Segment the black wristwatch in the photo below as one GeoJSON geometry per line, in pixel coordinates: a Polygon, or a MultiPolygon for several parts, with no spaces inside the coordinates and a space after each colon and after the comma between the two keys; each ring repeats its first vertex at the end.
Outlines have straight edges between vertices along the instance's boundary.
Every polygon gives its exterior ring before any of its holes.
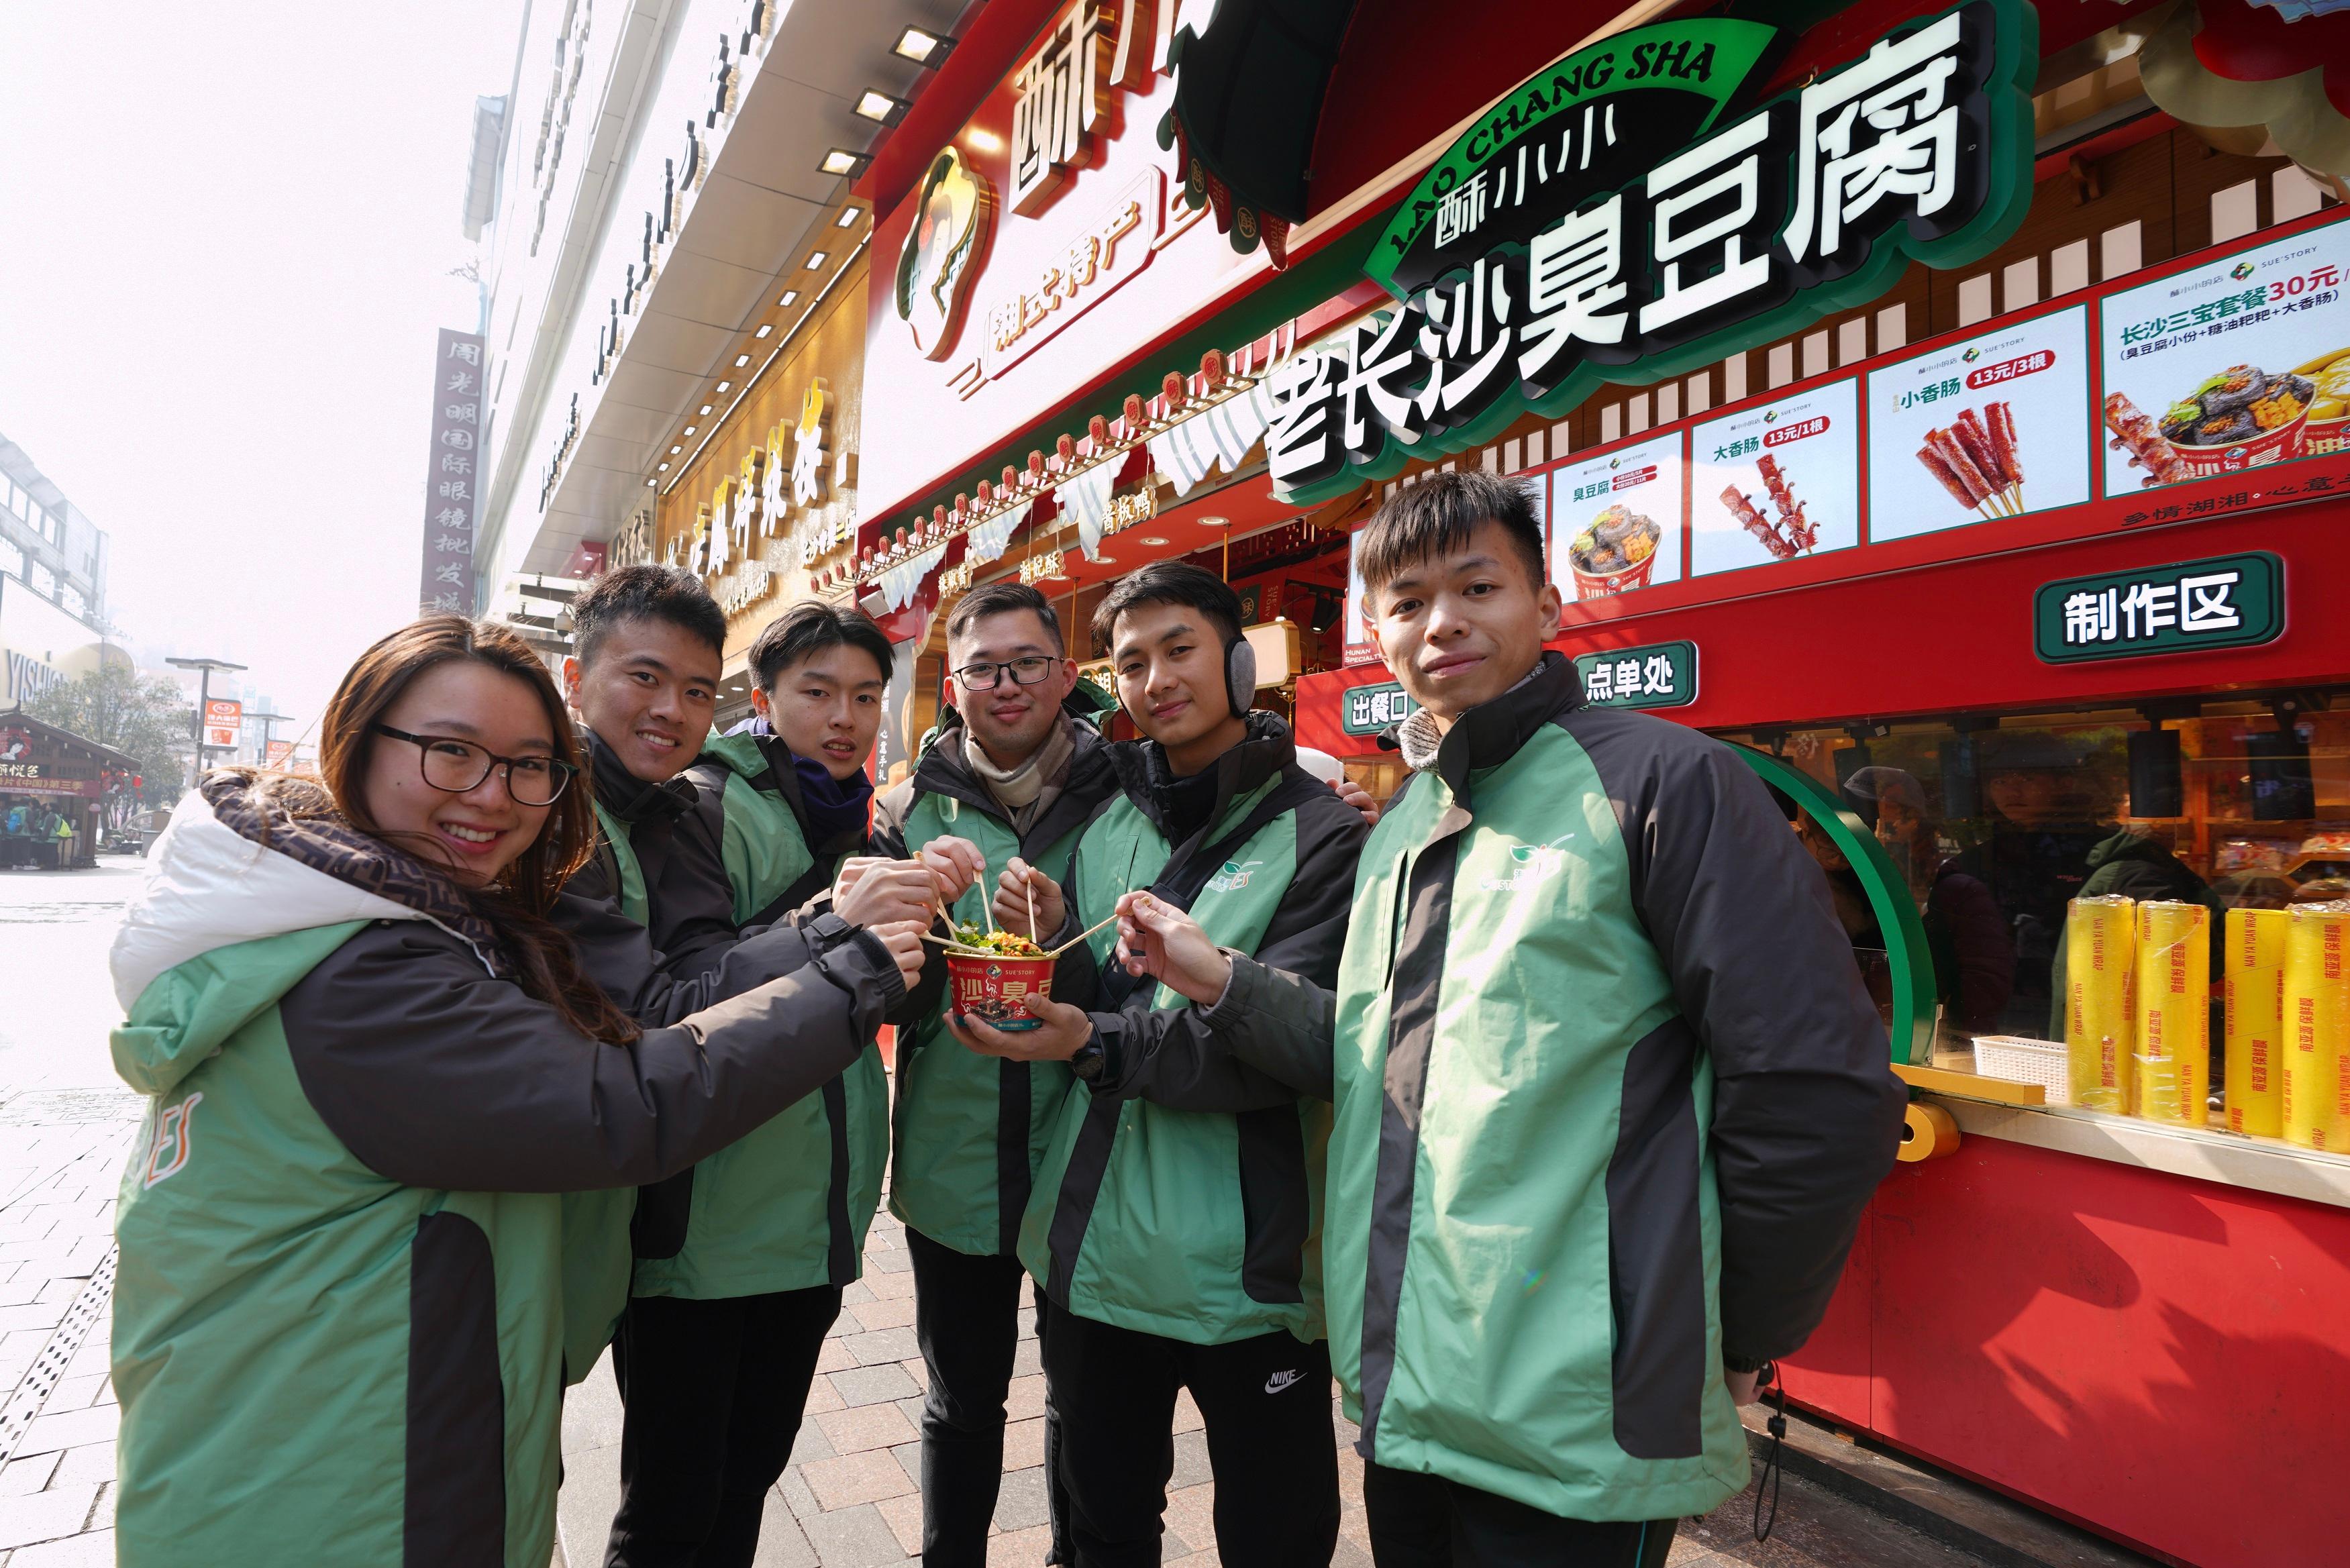
{"type": "Polygon", "coordinates": [[[1077,1079],[1089,1085],[1098,1080],[1106,1067],[1106,1054],[1097,1031],[1070,1059],[1069,1065],[1077,1079]]]}

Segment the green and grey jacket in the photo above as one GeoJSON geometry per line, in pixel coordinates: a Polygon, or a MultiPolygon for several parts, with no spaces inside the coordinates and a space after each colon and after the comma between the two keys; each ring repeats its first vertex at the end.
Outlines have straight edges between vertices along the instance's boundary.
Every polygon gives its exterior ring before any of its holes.
{"type": "Polygon", "coordinates": [[[581,1037],[506,978],[495,935],[437,875],[338,824],[295,824],[257,805],[240,777],[217,775],[181,803],[113,949],[114,984],[129,1016],[111,1039],[116,1070],[151,1103],[120,1193],[111,1370],[122,1407],[116,1525],[122,1561],[544,1567],[552,1550],[558,1465],[562,1327],[559,1193],[655,1180],[726,1145],[848,1063],[899,986],[884,949],[862,932],[815,964],[621,1047],[581,1037]]]}
{"type": "Polygon", "coordinates": [[[1412,776],[1370,837],[1336,992],[1243,960],[1203,1024],[1247,1064],[1335,1101],[1326,1248],[1333,1360],[1367,1459],[1461,1482],[1565,1518],[1638,1520],[1706,1512],[1745,1484],[1748,1449],[1721,1376],[1797,1349],[1825,1313],[1866,1200],[1894,1158],[1905,1099],[1821,876],[1760,783],[1726,747],[1686,728],[1634,711],[1582,708],[1571,663],[1551,653],[1533,680],[1455,722],[1431,771],[1412,776]]]}
{"type": "MultiPolygon", "coordinates": [[[[1140,987],[1108,960],[1115,931],[1105,929],[1055,969],[1055,996],[1093,1012],[1101,1069],[1092,1087],[1080,1080],[1067,1092],[1022,1224],[1018,1255],[1057,1305],[1099,1322],[1196,1344],[1223,1344],[1283,1329],[1305,1340],[1322,1337],[1320,1213],[1326,1108],[1262,1074],[1160,1070],[1200,1053],[1164,1042],[1198,1033],[1199,1015],[1162,987],[1140,987]]],[[[1175,843],[1167,831],[1164,753],[1150,742],[1109,747],[1122,786],[1082,835],[1064,878],[1070,933],[1107,916],[1121,893],[1147,887],[1189,909],[1217,941],[1296,973],[1335,979],[1365,826],[1359,814],[1296,766],[1289,730],[1274,716],[1252,713],[1247,739],[1217,760],[1207,824],[1175,843]]]]}
{"type": "MultiPolygon", "coordinates": [[[[1036,1168],[1072,1080],[1066,1065],[984,1057],[963,1048],[944,1030],[944,963],[932,959],[908,1000],[899,1035],[889,1202],[893,1214],[933,1241],[972,1255],[1012,1255],[1036,1168]]],[[[1119,787],[1106,742],[1087,716],[1064,713],[1075,747],[1055,796],[1024,836],[965,760],[963,722],[950,707],[910,777],[882,798],[876,810],[870,849],[877,855],[903,859],[941,836],[960,836],[978,846],[987,860],[987,875],[952,907],[955,919],[977,922],[1005,864],[1015,856],[1052,874],[1065,867],[1079,829],[1119,787]]]]}
{"type": "MultiPolygon", "coordinates": [[[[650,785],[629,774],[592,731],[583,737],[590,764],[599,836],[596,856],[568,881],[552,914],[577,950],[581,970],[647,1029],[671,1026],[696,1011],[794,971],[819,956],[826,941],[845,940],[845,926],[820,936],[796,921],[745,931],[739,942],[712,945],[673,961],[653,950],[649,930],[648,881],[660,879],[668,864],[677,822],[698,798],[693,784],[681,777],[650,785]]],[[[608,1188],[564,1195],[565,1381],[574,1385],[588,1375],[610,1340],[629,1297],[634,1264],[633,1222],[639,1208],[637,1189],[608,1188]]]]}
{"type": "MultiPolygon", "coordinates": [[[[887,1081],[871,1033],[847,1068],[736,1145],[639,1197],[633,1293],[640,1296],[723,1299],[848,1282],[859,1276],[864,1235],[878,1206],[889,1144],[887,1081]]],[[[675,824],[667,860],[651,884],[651,943],[670,964],[691,967],[698,956],[738,941],[747,928],[814,930],[838,923],[829,911],[829,887],[842,857],[859,847],[862,830],[811,846],[790,752],[777,737],[743,732],[712,738],[689,775],[698,798],[675,824]]]]}

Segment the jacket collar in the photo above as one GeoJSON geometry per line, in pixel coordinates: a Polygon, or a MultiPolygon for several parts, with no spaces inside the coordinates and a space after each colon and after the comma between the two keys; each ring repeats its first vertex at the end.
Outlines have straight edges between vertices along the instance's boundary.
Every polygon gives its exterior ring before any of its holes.
{"type": "Polygon", "coordinates": [[[693,784],[682,774],[657,784],[648,784],[629,773],[610,748],[591,730],[583,730],[584,742],[590,759],[590,772],[597,802],[616,819],[631,825],[650,819],[672,821],[692,806],[697,795],[693,784]]]}
{"type": "MultiPolygon", "coordinates": [[[[1247,737],[1218,757],[1211,768],[1216,779],[1214,805],[1208,820],[1211,826],[1222,819],[1232,800],[1249,794],[1295,763],[1296,753],[1292,731],[1274,714],[1253,710],[1246,718],[1247,737]]],[[[1165,752],[1155,741],[1111,743],[1107,748],[1120,789],[1161,833],[1173,839],[1155,781],[1170,777],[1165,752]]]]}
{"type": "Polygon", "coordinates": [[[1544,650],[1537,674],[1506,693],[1461,715],[1446,734],[1439,751],[1436,769],[1455,798],[1466,801],[1471,774],[1507,763],[1545,723],[1580,705],[1583,693],[1572,661],[1557,651],[1544,650]]]}
{"type": "MultiPolygon", "coordinates": [[[[1075,711],[1065,701],[1062,721],[1068,726],[1075,744],[1060,794],[1031,826],[1024,842],[1038,846],[1050,844],[1088,818],[1098,805],[1121,786],[1112,760],[1117,748],[1102,737],[1091,721],[1091,710],[1075,711]]],[[[952,707],[948,708],[910,778],[916,792],[952,798],[1008,824],[1010,815],[970,768],[963,751],[964,724],[952,707]]]]}

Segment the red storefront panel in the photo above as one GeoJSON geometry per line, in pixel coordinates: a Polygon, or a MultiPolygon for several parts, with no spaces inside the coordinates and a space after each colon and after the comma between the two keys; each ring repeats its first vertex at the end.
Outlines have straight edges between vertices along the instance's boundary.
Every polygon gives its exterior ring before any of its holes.
{"type": "Polygon", "coordinates": [[[2350,1453],[2343,1401],[2350,1382],[2343,1303],[2350,1299],[2350,1211],[2273,1195],[1972,1136],[1948,1159],[1898,1168],[1879,1190],[1825,1324],[1788,1368],[1790,1394],[1851,1427],[2166,1556],[2206,1568],[2262,1568],[2344,1561],[2334,1484],[2350,1453]]]}

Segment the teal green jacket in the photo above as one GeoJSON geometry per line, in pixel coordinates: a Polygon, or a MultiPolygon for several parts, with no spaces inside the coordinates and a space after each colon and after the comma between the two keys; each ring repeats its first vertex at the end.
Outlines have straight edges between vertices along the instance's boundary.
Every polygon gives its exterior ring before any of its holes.
{"type": "MultiPolygon", "coordinates": [[[[1055,973],[1055,997],[1093,1012],[1100,1072],[1067,1091],[1023,1220],[1018,1254],[1056,1305],[1098,1322],[1200,1345],[1223,1344],[1283,1329],[1306,1341],[1322,1337],[1320,1210],[1326,1108],[1260,1075],[1157,1071],[1185,1054],[1165,1048],[1165,1035],[1194,1033],[1198,1016],[1164,988],[1137,986],[1108,961],[1115,934],[1105,929],[1055,973]]],[[[1288,730],[1271,715],[1253,714],[1249,738],[1217,761],[1206,825],[1171,840],[1164,753],[1151,743],[1110,747],[1122,787],[1082,834],[1065,880],[1070,933],[1104,918],[1123,892],[1149,886],[1187,908],[1218,942],[1300,972],[1334,978],[1364,826],[1360,815],[1297,767],[1288,730]]]]}
{"type": "Polygon", "coordinates": [[[1721,1375],[1795,1350],[1821,1318],[1869,1195],[1894,1158],[1905,1098],[1820,874],[1755,776],[1723,745],[1649,714],[1582,708],[1572,664],[1552,653],[1534,680],[1456,722],[1437,756],[1391,803],[1364,854],[1336,992],[1243,960],[1202,1027],[1241,1062],[1335,1101],[1326,1239],[1332,1359],[1367,1459],[1490,1491],[1564,1518],[1642,1520],[1707,1512],[1746,1483],[1748,1449],[1721,1375]]]}
{"type": "MultiPolygon", "coordinates": [[[[929,1239],[969,1255],[1013,1255],[1036,1168],[1072,1080],[1064,1064],[1020,1062],[978,1055],[955,1042],[943,1026],[944,964],[933,957],[909,1002],[898,1036],[889,1202],[893,1214],[929,1239]]],[[[1072,710],[1065,719],[1076,745],[1055,795],[1023,835],[967,763],[962,720],[951,707],[910,777],[883,798],[875,810],[872,853],[904,859],[943,835],[976,844],[987,859],[987,874],[952,907],[956,919],[977,922],[1002,871],[1014,856],[1056,875],[1066,866],[1078,830],[1118,786],[1104,742],[1089,719],[1072,710]]]]}
{"type": "MultiPolygon", "coordinates": [[[[639,1197],[634,1295],[722,1299],[849,1282],[861,1273],[863,1240],[878,1206],[889,1150],[888,1083],[878,1048],[870,1034],[849,1067],[733,1147],[639,1197]]],[[[736,941],[749,927],[815,930],[840,924],[828,911],[828,889],[843,856],[859,847],[863,830],[811,846],[789,753],[779,740],[745,733],[712,738],[689,775],[698,794],[694,805],[677,820],[665,864],[651,887],[651,940],[666,963],[681,964],[736,941]]]]}
{"type": "Polygon", "coordinates": [[[351,834],[308,856],[310,831],[278,818],[260,843],[240,784],[217,775],[182,803],[114,946],[113,974],[128,1019],[111,1036],[116,1070],[151,1102],[119,1195],[111,1372],[122,1410],[118,1449],[117,1551],[124,1563],[329,1563],[397,1568],[425,1562],[544,1568],[553,1549],[562,1380],[562,1192],[655,1180],[722,1147],[847,1063],[893,992],[894,966],[872,939],[623,1048],[583,1037],[492,968],[473,940],[392,897],[355,861],[372,852],[414,885],[418,868],[351,834]]]}

